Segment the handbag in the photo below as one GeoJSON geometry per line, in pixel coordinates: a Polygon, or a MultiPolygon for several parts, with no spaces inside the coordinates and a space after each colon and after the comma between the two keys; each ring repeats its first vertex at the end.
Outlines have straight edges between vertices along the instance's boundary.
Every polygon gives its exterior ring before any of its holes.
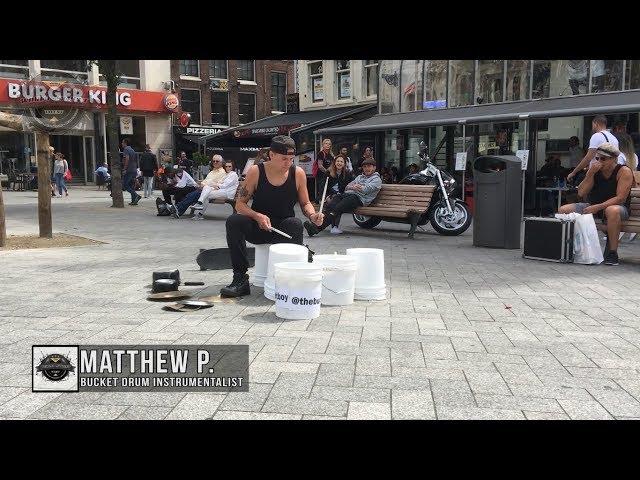
{"type": "Polygon", "coordinates": [[[72,179],[72,175],[70,169],[66,168],[68,169],[66,170],[63,177],[65,181],[71,181],[72,179]]]}
{"type": "Polygon", "coordinates": [[[583,264],[599,264],[603,262],[603,257],[598,234],[594,219],[593,214],[582,214],[572,213],[570,214],[556,214],[556,218],[561,218],[569,220],[574,220],[574,263],[583,264]]]}

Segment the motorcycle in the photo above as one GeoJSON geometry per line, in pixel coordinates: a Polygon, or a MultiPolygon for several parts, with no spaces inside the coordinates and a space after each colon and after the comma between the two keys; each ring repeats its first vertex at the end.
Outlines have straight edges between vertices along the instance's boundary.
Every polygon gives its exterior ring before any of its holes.
{"type": "MultiPolygon", "coordinates": [[[[430,222],[432,227],[440,234],[450,236],[460,235],[468,229],[472,220],[472,216],[467,205],[455,195],[462,191],[456,184],[455,180],[449,173],[433,164],[426,152],[427,148],[424,142],[421,142],[419,156],[426,166],[422,171],[409,175],[400,181],[399,184],[424,185],[436,185],[428,210],[420,218],[417,225],[422,226],[430,222]]],[[[372,229],[382,221],[384,217],[376,217],[353,214],[354,221],[360,228],[372,229]]]]}

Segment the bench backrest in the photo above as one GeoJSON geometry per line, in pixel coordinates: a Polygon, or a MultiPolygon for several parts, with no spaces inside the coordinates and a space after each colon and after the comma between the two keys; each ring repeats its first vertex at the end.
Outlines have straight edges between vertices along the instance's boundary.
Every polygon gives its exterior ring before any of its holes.
{"type": "Polygon", "coordinates": [[[410,185],[388,184],[383,184],[379,193],[369,207],[375,207],[399,210],[408,210],[425,211],[428,209],[435,187],[434,185],[410,185]]]}
{"type": "Polygon", "coordinates": [[[636,188],[632,188],[630,196],[631,198],[631,207],[630,216],[635,217],[640,217],[640,187],[636,188]]]}

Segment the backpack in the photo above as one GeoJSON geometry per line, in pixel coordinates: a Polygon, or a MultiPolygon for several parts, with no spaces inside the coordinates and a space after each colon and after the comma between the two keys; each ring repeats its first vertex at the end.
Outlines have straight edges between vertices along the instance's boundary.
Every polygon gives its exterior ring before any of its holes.
{"type": "Polygon", "coordinates": [[[156,206],[158,211],[157,216],[169,216],[170,212],[168,208],[166,203],[163,198],[158,197],[157,199],[156,197],[156,206]]]}

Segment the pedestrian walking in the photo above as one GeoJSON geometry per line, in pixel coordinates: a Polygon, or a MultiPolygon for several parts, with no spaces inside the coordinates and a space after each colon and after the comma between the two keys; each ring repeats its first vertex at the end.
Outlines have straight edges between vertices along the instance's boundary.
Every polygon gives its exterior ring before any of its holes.
{"type": "Polygon", "coordinates": [[[137,154],[130,145],[128,139],[123,139],[121,145],[123,149],[123,170],[124,174],[123,185],[123,190],[129,192],[131,196],[131,201],[128,205],[137,205],[142,196],[138,195],[135,190],[134,185],[135,179],[137,175],[138,165],[138,161],[137,154]]]}
{"type": "Polygon", "coordinates": [[[153,185],[155,172],[159,170],[159,164],[156,155],[152,152],[149,144],[145,144],[145,150],[140,157],[140,168],[142,172],[143,180],[143,192],[144,198],[150,197],[153,193],[153,185]]]}
{"type": "Polygon", "coordinates": [[[64,177],[68,170],[68,164],[61,153],[57,152],[55,155],[54,167],[53,168],[55,184],[56,184],[58,191],[57,197],[62,197],[62,193],[64,189],[66,197],[68,193],[64,177]]]}

